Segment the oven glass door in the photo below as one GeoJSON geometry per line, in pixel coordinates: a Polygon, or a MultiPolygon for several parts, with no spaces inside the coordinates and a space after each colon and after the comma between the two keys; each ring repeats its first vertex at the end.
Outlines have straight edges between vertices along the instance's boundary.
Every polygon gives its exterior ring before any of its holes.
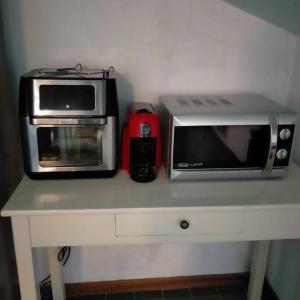
{"type": "Polygon", "coordinates": [[[173,165],[173,169],[243,169],[248,168],[259,169],[263,169],[266,164],[269,152],[270,144],[270,125],[233,125],[231,126],[189,126],[175,127],[174,134],[173,165]]]}
{"type": "Polygon", "coordinates": [[[101,126],[96,126],[58,126],[54,127],[46,126],[37,128],[38,149],[39,155],[39,163],[41,167],[68,167],[91,166],[97,166],[101,165],[103,160],[102,145],[102,131],[101,126]]]}

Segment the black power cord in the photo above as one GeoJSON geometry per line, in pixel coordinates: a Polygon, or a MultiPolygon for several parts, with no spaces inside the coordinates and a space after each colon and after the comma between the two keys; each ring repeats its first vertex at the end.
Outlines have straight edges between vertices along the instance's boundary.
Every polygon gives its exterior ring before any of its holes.
{"type": "Polygon", "coordinates": [[[63,267],[66,264],[70,256],[71,251],[71,247],[62,247],[59,252],[58,255],[58,261],[63,262],[63,267]]]}
{"type": "MultiPolygon", "coordinates": [[[[63,263],[63,265],[64,267],[70,257],[71,251],[71,247],[67,246],[63,247],[62,247],[58,253],[57,258],[58,261],[63,263]]],[[[49,275],[43,279],[40,283],[42,285],[46,285],[50,283],[51,281],[51,276],[49,275]]]]}

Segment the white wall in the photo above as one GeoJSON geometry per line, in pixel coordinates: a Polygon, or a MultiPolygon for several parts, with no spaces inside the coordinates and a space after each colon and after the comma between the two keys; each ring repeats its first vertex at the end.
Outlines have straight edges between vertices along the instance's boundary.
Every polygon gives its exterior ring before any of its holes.
{"type": "MultiPolygon", "coordinates": [[[[3,2],[7,46],[13,75],[16,79],[23,71],[38,67],[59,67],[73,65],[80,62],[89,67],[106,67],[113,64],[118,72],[119,101],[122,108],[129,102],[135,100],[144,100],[156,102],[160,94],[172,93],[249,92],[261,93],[283,103],[287,101],[291,69],[297,42],[296,37],[268,23],[235,8],[219,0],[51,0],[12,0],[3,2]]],[[[117,279],[185,275],[212,273],[241,272],[248,270],[250,249],[248,243],[223,243],[200,245],[156,245],[146,246],[74,248],[69,264],[65,267],[65,278],[67,282],[107,280],[117,279]]]]}

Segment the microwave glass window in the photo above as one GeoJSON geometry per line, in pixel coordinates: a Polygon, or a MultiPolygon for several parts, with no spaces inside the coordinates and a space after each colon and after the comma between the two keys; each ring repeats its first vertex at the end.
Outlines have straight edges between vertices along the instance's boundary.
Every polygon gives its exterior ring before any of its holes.
{"type": "Polygon", "coordinates": [[[174,139],[173,166],[174,169],[208,169],[241,168],[252,168],[263,169],[266,163],[269,151],[270,141],[270,127],[267,125],[256,125],[254,126],[197,126],[175,127],[174,139]]]}
{"type": "Polygon", "coordinates": [[[100,127],[93,126],[85,127],[73,127],[39,127],[37,130],[39,161],[40,166],[45,167],[60,167],[83,166],[94,166],[102,164],[102,131],[100,127]]]}
{"type": "Polygon", "coordinates": [[[40,109],[43,110],[95,110],[95,90],[94,86],[90,85],[40,85],[39,91],[40,97],[40,109]]]}

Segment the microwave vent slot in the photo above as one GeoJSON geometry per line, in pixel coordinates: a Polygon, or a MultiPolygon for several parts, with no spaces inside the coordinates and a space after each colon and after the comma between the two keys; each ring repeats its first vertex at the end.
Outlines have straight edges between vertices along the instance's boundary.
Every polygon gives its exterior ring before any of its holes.
{"type": "Polygon", "coordinates": [[[204,104],[201,99],[191,99],[191,102],[196,106],[203,106],[204,104]]]}
{"type": "Polygon", "coordinates": [[[213,106],[217,106],[218,104],[214,99],[208,98],[203,100],[209,105],[213,106]]]}
{"type": "Polygon", "coordinates": [[[184,108],[184,107],[188,108],[189,107],[196,107],[200,108],[206,106],[214,106],[212,107],[221,106],[232,106],[234,105],[231,101],[224,97],[209,96],[203,97],[199,97],[195,96],[197,97],[192,97],[182,98],[176,99],[176,100],[178,104],[179,105],[184,108]]]}
{"type": "Polygon", "coordinates": [[[188,107],[189,105],[188,101],[185,99],[178,99],[177,102],[178,102],[180,106],[184,107],[188,107]]]}
{"type": "Polygon", "coordinates": [[[224,105],[228,106],[232,106],[233,105],[232,102],[231,103],[228,99],[224,98],[221,98],[217,100],[219,101],[219,102],[224,105]]]}

